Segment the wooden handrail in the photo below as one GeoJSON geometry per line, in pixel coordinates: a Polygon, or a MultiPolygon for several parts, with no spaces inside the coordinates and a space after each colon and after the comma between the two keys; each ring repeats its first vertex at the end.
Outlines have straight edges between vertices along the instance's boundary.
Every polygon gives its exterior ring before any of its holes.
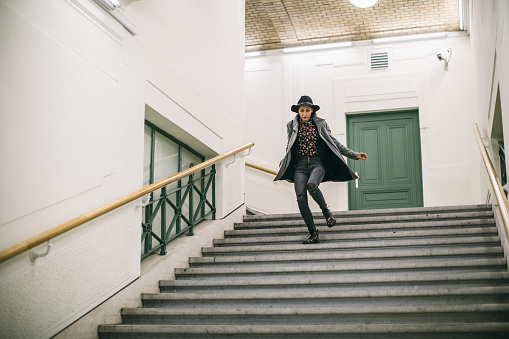
{"type": "Polygon", "coordinates": [[[265,172],[270,174],[277,175],[278,173],[278,172],[262,167],[251,163],[245,162],[245,165],[252,168],[265,172]]]}
{"type": "Polygon", "coordinates": [[[100,207],[44,232],[27,240],[17,244],[0,252],[0,263],[43,243],[100,216],[148,194],[196,172],[201,170],[229,157],[250,148],[254,146],[253,142],[217,156],[202,163],[152,184],[110,203],[100,207]]]}
{"type": "Polygon", "coordinates": [[[494,167],[485,148],[477,123],[474,123],[473,127],[479,149],[487,171],[490,182],[493,188],[494,193],[498,203],[499,208],[507,235],[509,236],[509,203],[503,189],[500,181],[497,175],[494,167]]]}

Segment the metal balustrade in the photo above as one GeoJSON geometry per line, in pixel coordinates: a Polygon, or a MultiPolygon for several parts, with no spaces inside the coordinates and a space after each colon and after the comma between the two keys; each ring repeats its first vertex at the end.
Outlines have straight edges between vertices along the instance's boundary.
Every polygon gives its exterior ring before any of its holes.
{"type": "Polygon", "coordinates": [[[142,260],[159,250],[161,255],[166,254],[166,247],[171,241],[188,232],[189,237],[194,235],[194,226],[206,219],[209,215],[215,220],[216,207],[215,209],[215,165],[213,165],[207,170],[202,170],[199,177],[195,179],[193,174],[189,175],[187,183],[182,186],[180,182],[177,189],[167,192],[167,186],[161,188],[159,196],[155,199],[151,198],[149,202],[144,206],[144,216],[142,224],[143,231],[142,236],[142,260]],[[157,240],[157,245],[153,245],[153,240],[157,240]],[[182,229],[182,222],[186,224],[182,229]],[[197,194],[198,201],[194,200],[197,194]],[[170,215],[171,221],[167,223],[170,215]]]}

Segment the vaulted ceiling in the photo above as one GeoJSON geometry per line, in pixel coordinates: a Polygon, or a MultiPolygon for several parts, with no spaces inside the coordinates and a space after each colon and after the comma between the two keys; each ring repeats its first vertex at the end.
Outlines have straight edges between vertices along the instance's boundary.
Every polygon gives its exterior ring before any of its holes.
{"type": "Polygon", "coordinates": [[[383,37],[438,32],[460,31],[459,0],[380,0],[372,7],[364,9],[356,7],[347,0],[245,0],[246,38],[245,42],[246,52],[271,50],[306,45],[365,40],[383,37]]]}

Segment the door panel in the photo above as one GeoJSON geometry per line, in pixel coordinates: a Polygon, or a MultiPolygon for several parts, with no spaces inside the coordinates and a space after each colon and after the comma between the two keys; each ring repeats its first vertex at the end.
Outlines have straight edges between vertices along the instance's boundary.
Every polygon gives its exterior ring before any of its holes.
{"type": "Polygon", "coordinates": [[[388,173],[390,177],[389,183],[404,182],[408,182],[409,175],[408,170],[410,166],[408,165],[409,161],[406,149],[405,140],[408,140],[407,126],[396,126],[392,127],[388,126],[388,150],[387,155],[389,158],[389,169],[388,173]]]}
{"type": "Polygon", "coordinates": [[[413,207],[423,206],[422,189],[422,176],[418,111],[410,111],[378,114],[348,115],[348,147],[354,150],[368,153],[368,158],[367,162],[350,160],[349,165],[359,176],[357,189],[354,181],[349,183],[349,209],[356,210],[386,208],[413,207]]]}
{"type": "Polygon", "coordinates": [[[377,164],[377,166],[371,166],[363,168],[364,171],[363,176],[364,180],[372,184],[381,184],[381,178],[382,168],[379,166],[380,164],[378,157],[380,153],[380,149],[381,141],[380,137],[381,133],[379,128],[364,128],[359,131],[361,135],[359,139],[361,142],[360,148],[367,150],[365,152],[369,152],[374,155],[374,164],[377,164]]]}

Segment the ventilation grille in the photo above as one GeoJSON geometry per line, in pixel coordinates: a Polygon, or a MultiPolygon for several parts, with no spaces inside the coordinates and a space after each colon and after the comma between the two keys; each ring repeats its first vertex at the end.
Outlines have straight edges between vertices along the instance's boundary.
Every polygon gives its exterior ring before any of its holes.
{"type": "Polygon", "coordinates": [[[389,61],[388,52],[373,52],[375,53],[371,53],[371,70],[385,70],[389,69],[389,61]]]}

